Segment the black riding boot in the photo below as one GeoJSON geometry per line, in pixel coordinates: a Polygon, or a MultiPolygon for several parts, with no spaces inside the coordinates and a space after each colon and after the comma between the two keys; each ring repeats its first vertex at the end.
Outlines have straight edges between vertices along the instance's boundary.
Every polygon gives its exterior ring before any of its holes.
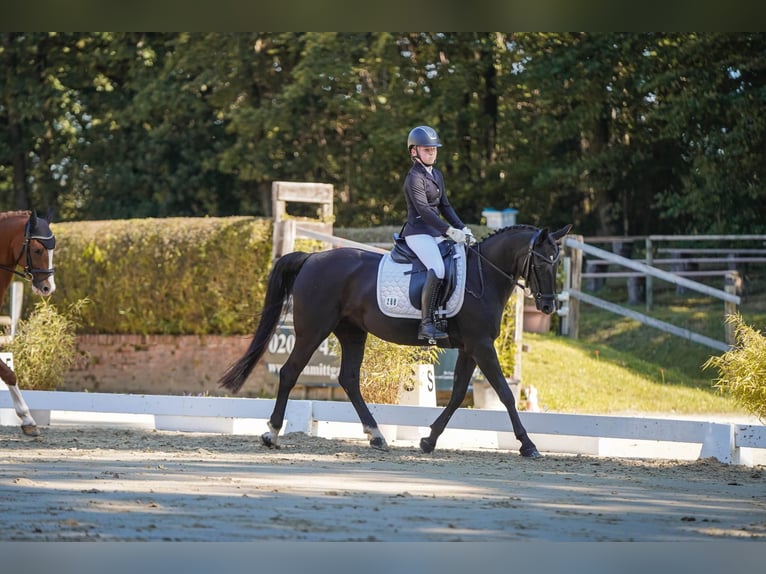
{"type": "Polygon", "coordinates": [[[436,276],[433,270],[428,270],[426,280],[422,290],[421,301],[421,307],[422,317],[418,335],[418,339],[426,339],[430,341],[447,338],[447,334],[438,329],[434,321],[434,312],[439,294],[439,290],[443,281],[436,276]]]}

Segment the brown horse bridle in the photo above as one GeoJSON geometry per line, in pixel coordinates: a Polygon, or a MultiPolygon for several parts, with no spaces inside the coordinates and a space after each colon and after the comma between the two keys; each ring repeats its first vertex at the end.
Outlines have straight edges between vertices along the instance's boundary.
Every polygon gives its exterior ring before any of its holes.
{"type": "Polygon", "coordinates": [[[39,274],[54,275],[54,268],[41,269],[32,267],[30,244],[30,240],[37,240],[48,250],[55,248],[55,236],[51,231],[49,235],[38,235],[37,226],[31,230],[31,222],[32,218],[31,215],[25,226],[25,236],[22,248],[15,262],[12,266],[8,266],[0,264],[0,269],[7,271],[24,279],[32,281],[35,274],[39,274]],[[20,264],[22,257],[25,257],[24,271],[21,272],[16,269],[20,264]]]}

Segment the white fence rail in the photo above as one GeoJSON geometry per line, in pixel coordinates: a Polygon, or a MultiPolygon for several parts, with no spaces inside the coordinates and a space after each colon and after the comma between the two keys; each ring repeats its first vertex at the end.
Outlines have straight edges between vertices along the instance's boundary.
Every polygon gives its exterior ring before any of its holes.
{"type": "MultiPolygon", "coordinates": [[[[630,318],[650,326],[723,352],[729,350],[733,333],[725,331],[725,341],[719,341],[680,327],[661,321],[627,308],[584,293],[581,289],[582,272],[573,265],[566,265],[567,275],[562,298],[570,302],[568,311],[575,311],[565,318],[567,333],[576,338],[579,330],[576,323],[579,319],[579,311],[572,301],[581,301],[630,318]]],[[[735,294],[720,290],[701,283],[651,266],[641,261],[632,260],[585,243],[574,237],[566,237],[564,243],[572,251],[579,252],[578,265],[582,262],[582,253],[592,255],[602,260],[632,269],[638,274],[648,278],[655,277],[673,284],[687,288],[724,301],[724,316],[733,313],[741,302],[741,298],[735,294]]]]}
{"type": "MultiPolygon", "coordinates": [[[[690,420],[522,412],[521,417],[529,433],[543,452],[604,454],[598,443],[605,440],[653,441],[699,445],[698,458],[713,457],[724,463],[752,464],[752,449],[766,449],[766,426],[690,420]],[[585,443],[591,444],[590,449],[582,450],[585,443]]],[[[265,420],[271,415],[274,399],[263,399],[37,391],[25,391],[24,396],[33,414],[42,420],[53,411],[154,415],[156,427],[165,430],[189,430],[239,434],[259,434],[266,430],[265,420]]],[[[348,431],[340,430],[344,423],[352,423],[361,437],[361,425],[351,404],[347,402],[292,400],[288,402],[284,432],[303,432],[328,438],[349,437],[348,431]]],[[[449,433],[458,434],[480,431],[492,433],[496,442],[487,441],[477,445],[508,449],[518,449],[518,443],[513,436],[508,415],[505,411],[461,408],[454,415],[443,438],[449,433]]],[[[442,411],[442,407],[409,406],[372,404],[370,409],[388,434],[397,430],[391,427],[416,427],[423,433],[442,411]]],[[[0,417],[1,424],[18,424],[7,416],[12,404],[7,392],[0,394],[0,414],[4,409],[6,417],[0,417]]]]}
{"type": "Polygon", "coordinates": [[[710,296],[739,305],[741,301],[740,297],[709,286],[651,266],[641,261],[633,260],[587,244],[572,237],[567,237],[564,242],[568,247],[581,250],[585,253],[598,257],[603,260],[618,264],[636,271],[643,275],[656,277],[672,284],[679,285],[710,296]]]}

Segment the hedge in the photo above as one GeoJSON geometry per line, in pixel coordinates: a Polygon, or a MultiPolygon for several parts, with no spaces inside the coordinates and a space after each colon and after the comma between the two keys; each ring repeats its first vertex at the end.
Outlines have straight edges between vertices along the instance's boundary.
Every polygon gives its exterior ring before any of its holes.
{"type": "Polygon", "coordinates": [[[92,334],[252,334],[263,298],[271,259],[271,220],[251,217],[228,217],[224,218],[180,218],[95,221],[57,223],[52,226],[58,240],[54,260],[57,290],[51,298],[60,309],[85,298],[89,300],[78,332],[92,334]]]}

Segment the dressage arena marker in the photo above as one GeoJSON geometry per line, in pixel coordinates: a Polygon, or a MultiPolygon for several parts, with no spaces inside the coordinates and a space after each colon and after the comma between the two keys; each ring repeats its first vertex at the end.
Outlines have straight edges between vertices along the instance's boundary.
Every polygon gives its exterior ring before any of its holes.
{"type": "MultiPolygon", "coordinates": [[[[752,449],[766,449],[766,426],[690,420],[593,415],[521,412],[523,423],[542,451],[607,456],[626,456],[613,443],[623,441],[659,441],[663,443],[689,443],[696,445],[691,458],[715,458],[724,463],[752,465],[752,449]]],[[[141,415],[152,415],[163,430],[180,430],[234,434],[261,434],[275,404],[273,399],[152,395],[42,391],[27,391],[25,395],[29,408],[38,413],[55,412],[107,413],[141,415]]],[[[285,433],[300,432],[325,438],[362,438],[361,426],[351,403],[343,401],[290,400],[287,405],[285,433]]],[[[442,448],[459,448],[475,436],[472,446],[513,450],[518,447],[506,411],[460,408],[451,420],[442,448]]],[[[396,439],[398,427],[414,427],[424,432],[441,411],[441,407],[371,404],[370,409],[389,438],[396,439]]],[[[13,408],[9,394],[0,393],[0,412],[13,408]]],[[[0,416],[0,424],[16,425],[18,421],[6,422],[0,416]]],[[[658,456],[647,454],[641,456],[653,458],[658,456]]],[[[670,458],[680,458],[671,452],[670,458]]]]}

